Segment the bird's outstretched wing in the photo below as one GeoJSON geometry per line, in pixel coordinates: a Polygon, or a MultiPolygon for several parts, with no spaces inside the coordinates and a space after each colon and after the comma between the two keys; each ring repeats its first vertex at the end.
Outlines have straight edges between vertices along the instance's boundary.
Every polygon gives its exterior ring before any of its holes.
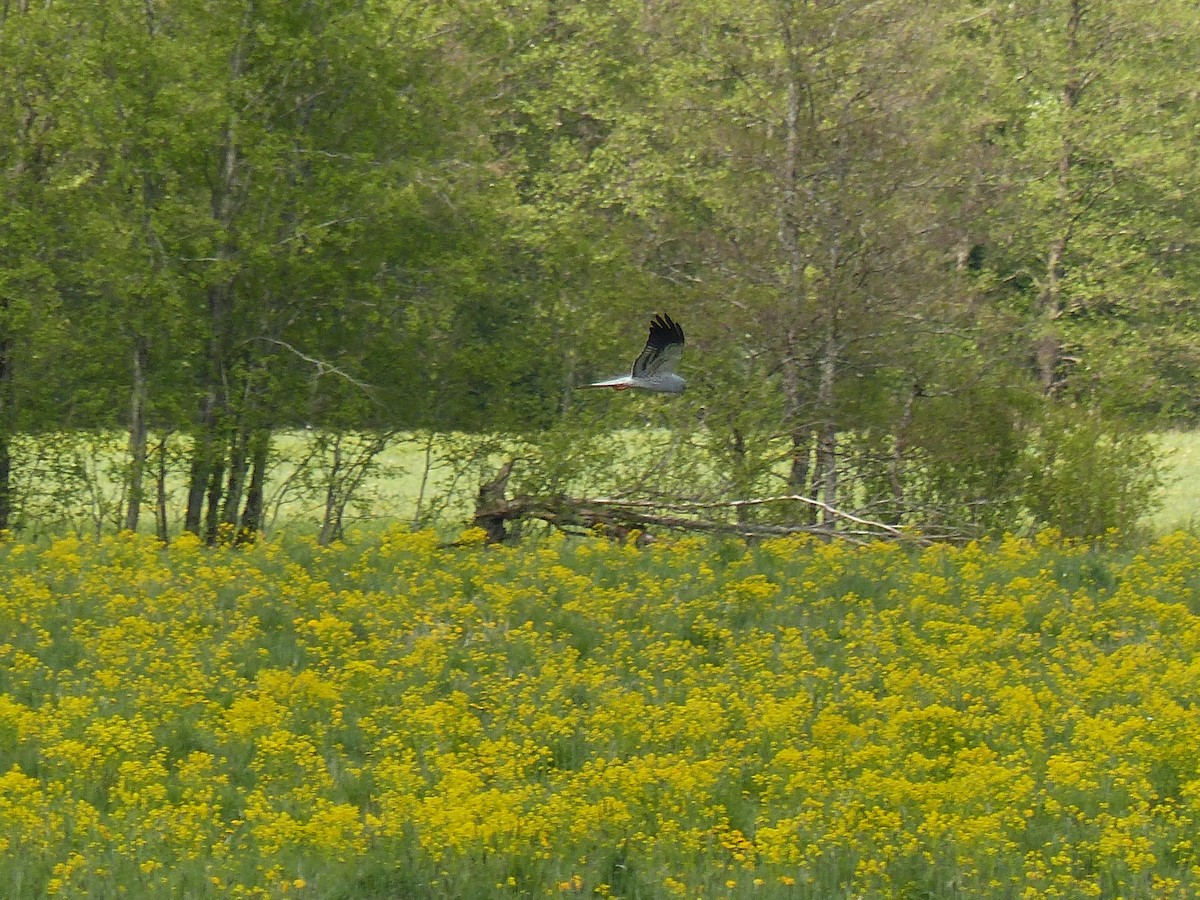
{"type": "Polygon", "coordinates": [[[648,339],[644,349],[635,361],[632,368],[632,377],[637,380],[664,374],[674,373],[681,358],[685,340],[683,329],[667,315],[658,315],[651,322],[648,339]]]}

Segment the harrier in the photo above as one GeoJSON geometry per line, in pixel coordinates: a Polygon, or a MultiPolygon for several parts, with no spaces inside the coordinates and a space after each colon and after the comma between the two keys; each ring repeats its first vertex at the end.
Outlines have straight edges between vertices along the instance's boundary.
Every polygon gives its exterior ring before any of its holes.
{"type": "Polygon", "coordinates": [[[611,388],[618,391],[635,388],[678,395],[684,391],[687,382],[675,370],[681,358],[685,340],[683,329],[667,315],[658,315],[652,320],[646,345],[635,361],[630,374],[582,386],[589,388],[611,388]]]}

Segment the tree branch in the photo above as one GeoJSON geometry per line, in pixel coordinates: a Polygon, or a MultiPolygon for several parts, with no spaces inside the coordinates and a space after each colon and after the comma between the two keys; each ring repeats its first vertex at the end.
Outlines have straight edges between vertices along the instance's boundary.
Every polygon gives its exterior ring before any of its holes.
{"type": "Polygon", "coordinates": [[[963,536],[922,534],[908,531],[836,508],[819,500],[796,494],[726,501],[653,500],[625,500],[616,498],[528,497],[507,498],[506,489],[514,461],[510,459],[492,478],[481,485],[477,500],[474,523],[487,531],[489,543],[500,542],[508,536],[506,523],[528,518],[538,519],[567,532],[582,533],[597,526],[604,526],[621,535],[652,526],[707,533],[757,537],[809,534],[861,544],[874,540],[885,539],[926,544],[963,536]],[[730,510],[783,502],[796,502],[813,506],[827,513],[826,521],[820,524],[784,524],[722,521],[700,515],[706,511],[730,510]],[[836,520],[858,527],[838,528],[832,523],[836,520]]]}
{"type": "Polygon", "coordinates": [[[332,374],[342,378],[373,399],[376,391],[375,387],[356,378],[335,365],[309,355],[303,352],[289,343],[278,339],[258,335],[257,340],[278,346],[290,352],[315,367],[318,376],[332,374]]]}
{"type": "Polygon", "coordinates": [[[860,517],[848,512],[836,508],[822,501],[799,494],[768,497],[736,500],[698,502],[694,501],[671,502],[639,501],[623,500],[612,498],[598,498],[588,499],[581,502],[604,507],[626,507],[640,509],[654,509],[666,507],[671,509],[688,510],[718,509],[722,508],[735,509],[784,502],[799,502],[815,507],[835,517],[901,538],[908,539],[911,535],[894,526],[860,517]]]}

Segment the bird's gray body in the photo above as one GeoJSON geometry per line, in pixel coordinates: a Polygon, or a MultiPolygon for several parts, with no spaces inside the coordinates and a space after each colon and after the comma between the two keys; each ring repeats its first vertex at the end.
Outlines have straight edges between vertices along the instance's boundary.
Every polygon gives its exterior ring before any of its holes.
{"type": "Polygon", "coordinates": [[[682,394],[686,386],[686,380],[674,371],[681,357],[685,340],[682,328],[667,315],[659,315],[651,322],[649,336],[645,347],[634,363],[630,374],[586,385],[590,388],[608,388],[619,390],[633,388],[661,393],[682,394]]]}

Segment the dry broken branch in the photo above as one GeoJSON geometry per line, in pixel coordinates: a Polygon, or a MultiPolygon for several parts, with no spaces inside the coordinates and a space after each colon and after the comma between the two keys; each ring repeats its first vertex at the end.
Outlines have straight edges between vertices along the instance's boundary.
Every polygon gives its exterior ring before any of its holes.
{"type": "Polygon", "coordinates": [[[786,502],[798,502],[818,508],[838,518],[903,539],[910,539],[913,535],[894,526],[860,517],[851,513],[833,507],[822,501],[796,494],[761,498],[701,502],[693,501],[635,501],[610,498],[596,498],[582,501],[593,505],[644,509],[665,508],[681,510],[732,509],[786,502]]]}
{"type": "Polygon", "coordinates": [[[584,533],[600,526],[618,535],[655,527],[715,534],[729,534],[748,538],[808,534],[860,544],[882,539],[924,543],[955,538],[959,535],[932,535],[908,531],[835,508],[821,501],[800,495],[716,501],[668,500],[630,500],[613,498],[533,497],[506,497],[514,460],[504,464],[492,479],[482,484],[477,497],[475,524],[485,530],[489,542],[500,542],[508,537],[508,523],[535,518],[567,532],[584,533]],[[705,513],[785,502],[803,503],[821,509],[842,526],[823,524],[756,523],[722,520],[705,513]]]}

